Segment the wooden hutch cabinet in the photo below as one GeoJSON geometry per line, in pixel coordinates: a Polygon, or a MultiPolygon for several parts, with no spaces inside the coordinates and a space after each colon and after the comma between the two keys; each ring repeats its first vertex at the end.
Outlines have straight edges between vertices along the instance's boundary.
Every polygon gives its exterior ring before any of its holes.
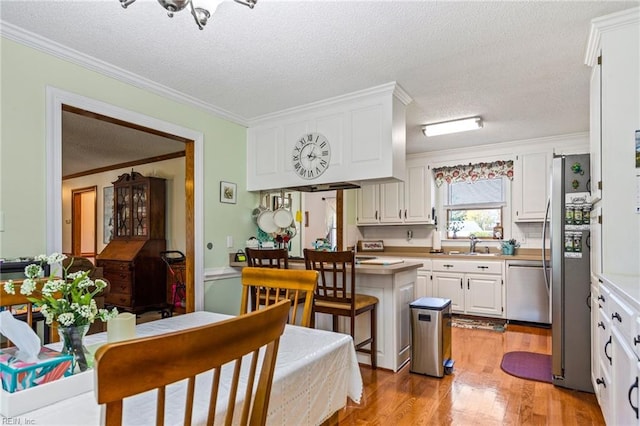
{"type": "Polygon", "coordinates": [[[166,179],[145,176],[133,171],[122,175],[114,183],[114,236],[112,240],[97,257],[97,265],[103,267],[105,277],[111,284],[110,291],[106,297],[106,304],[136,313],[157,308],[162,309],[166,308],[166,265],[161,257],[161,252],[166,250],[165,229],[166,179]]]}

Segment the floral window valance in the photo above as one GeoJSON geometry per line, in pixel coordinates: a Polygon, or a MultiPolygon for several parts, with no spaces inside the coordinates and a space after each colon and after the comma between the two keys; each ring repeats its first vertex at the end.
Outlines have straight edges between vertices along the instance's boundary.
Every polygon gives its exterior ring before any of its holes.
{"type": "Polygon", "coordinates": [[[504,161],[500,160],[494,162],[440,167],[433,170],[435,182],[438,187],[444,182],[450,183],[455,182],[465,182],[472,183],[478,180],[489,179],[493,179],[501,176],[505,176],[511,180],[513,179],[513,160],[504,161]]]}

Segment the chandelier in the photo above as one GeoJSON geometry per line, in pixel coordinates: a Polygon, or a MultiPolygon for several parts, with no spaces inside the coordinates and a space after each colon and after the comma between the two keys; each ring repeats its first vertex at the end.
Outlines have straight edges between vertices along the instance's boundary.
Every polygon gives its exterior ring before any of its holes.
{"type": "MultiPolygon", "coordinates": [[[[195,20],[200,30],[203,30],[212,13],[215,13],[215,11],[219,5],[224,0],[210,0],[212,11],[199,7],[194,7],[192,0],[158,0],[159,4],[166,9],[169,17],[173,17],[174,13],[182,10],[189,6],[191,13],[195,20]]],[[[237,3],[247,6],[252,9],[254,7],[258,0],[233,0],[237,3]]],[[[119,0],[122,7],[126,9],[131,4],[137,0],[119,0]]]]}

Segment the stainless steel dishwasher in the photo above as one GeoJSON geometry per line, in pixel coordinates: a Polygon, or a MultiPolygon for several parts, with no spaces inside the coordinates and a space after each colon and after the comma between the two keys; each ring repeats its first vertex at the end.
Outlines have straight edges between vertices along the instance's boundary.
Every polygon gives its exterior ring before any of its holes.
{"type": "MultiPolygon", "coordinates": [[[[549,324],[551,323],[550,310],[550,292],[546,285],[543,269],[542,261],[514,260],[506,262],[506,316],[508,320],[513,320],[549,324]]],[[[549,274],[549,268],[547,268],[547,274],[549,274]]]]}

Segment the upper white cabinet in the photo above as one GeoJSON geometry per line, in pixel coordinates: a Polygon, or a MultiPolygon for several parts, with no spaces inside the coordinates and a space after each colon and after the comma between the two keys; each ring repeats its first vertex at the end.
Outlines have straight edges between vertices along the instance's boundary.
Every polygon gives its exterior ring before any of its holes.
{"type": "Polygon", "coordinates": [[[637,261],[640,256],[640,246],[637,238],[629,238],[640,234],[640,216],[636,210],[637,177],[640,173],[635,164],[636,152],[636,133],[640,127],[640,7],[593,19],[585,62],[593,67],[591,83],[591,135],[592,193],[597,201],[594,207],[600,205],[602,213],[598,215],[601,241],[594,258],[602,261],[602,273],[627,275],[640,277],[640,265],[637,261]]]}
{"type": "Polygon", "coordinates": [[[431,167],[422,161],[412,160],[407,160],[406,167],[406,178],[404,186],[404,216],[403,218],[405,223],[423,223],[434,224],[435,208],[434,197],[435,193],[433,176],[431,167]]]}
{"type": "Polygon", "coordinates": [[[544,221],[547,202],[549,197],[549,189],[550,167],[552,155],[550,151],[538,152],[518,154],[515,159],[514,166],[514,175],[512,191],[513,209],[513,218],[515,222],[540,222],[544,221]]]}
{"type": "Polygon", "coordinates": [[[405,109],[411,98],[396,83],[392,82],[363,91],[338,97],[265,116],[251,122],[247,132],[247,190],[252,191],[286,188],[330,189],[330,184],[346,182],[377,181],[401,181],[405,179],[405,156],[406,134],[405,109]],[[329,151],[328,155],[320,155],[309,147],[303,151],[308,135],[318,133],[326,138],[326,145],[322,152],[329,151]],[[319,161],[329,157],[328,168],[322,172],[323,167],[315,167],[313,161],[319,161]]]}
{"type": "Polygon", "coordinates": [[[407,224],[411,223],[434,224],[434,199],[433,180],[430,166],[419,161],[407,160],[405,182],[398,182],[375,185],[363,185],[357,192],[357,225],[384,224],[407,224]]]}
{"type": "Polygon", "coordinates": [[[357,189],[357,224],[375,224],[379,223],[379,185],[363,185],[361,188],[357,189]]]}

